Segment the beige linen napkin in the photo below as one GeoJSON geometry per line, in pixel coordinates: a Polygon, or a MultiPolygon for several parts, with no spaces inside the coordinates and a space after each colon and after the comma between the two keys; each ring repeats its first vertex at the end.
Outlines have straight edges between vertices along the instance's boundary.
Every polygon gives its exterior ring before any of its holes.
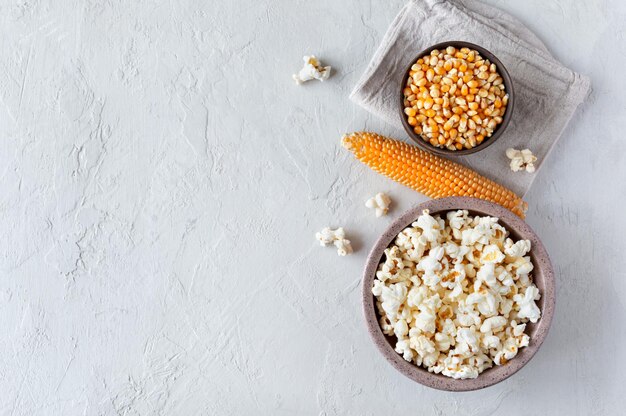
{"type": "Polygon", "coordinates": [[[476,154],[455,158],[460,162],[501,183],[522,196],[529,190],[536,173],[510,172],[505,150],[511,147],[518,149],[529,148],[538,158],[536,165],[538,171],[580,103],[584,100],[590,89],[589,79],[568,69],[551,56],[541,41],[519,21],[498,9],[473,0],[411,0],[401,11],[392,23],[366,70],[351,94],[350,98],[362,107],[400,129],[402,125],[399,116],[399,84],[406,67],[419,51],[439,42],[458,40],[466,41],[481,45],[496,55],[503,63],[512,77],[516,98],[513,116],[504,134],[490,147],[476,154]]]}

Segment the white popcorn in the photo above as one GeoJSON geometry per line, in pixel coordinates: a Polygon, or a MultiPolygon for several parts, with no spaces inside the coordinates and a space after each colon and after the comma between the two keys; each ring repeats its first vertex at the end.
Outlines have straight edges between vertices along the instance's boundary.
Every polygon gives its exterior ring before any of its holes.
{"type": "Polygon", "coordinates": [[[377,218],[387,214],[391,203],[391,199],[387,195],[383,193],[378,193],[373,197],[369,198],[365,203],[366,207],[370,208],[375,209],[375,214],[377,218]]]}
{"type": "Polygon", "coordinates": [[[482,342],[483,347],[487,349],[500,349],[501,345],[500,339],[498,336],[492,335],[487,335],[483,337],[482,342]]]}
{"type": "MultiPolygon", "coordinates": [[[[427,287],[422,285],[418,286],[413,286],[410,290],[407,296],[407,306],[417,309],[419,305],[421,305],[426,297],[428,296],[429,292],[427,287]]],[[[374,295],[379,296],[375,294],[375,292],[374,295]]]]}
{"type": "Polygon", "coordinates": [[[472,305],[476,304],[479,312],[483,315],[489,317],[494,315],[498,313],[498,309],[499,303],[495,295],[488,290],[484,289],[480,291],[472,293],[468,295],[465,301],[467,305],[472,305]]]}
{"type": "Polygon", "coordinates": [[[507,323],[507,319],[502,316],[496,316],[485,319],[480,328],[480,332],[484,333],[493,332],[497,332],[503,328],[507,323]]]}
{"type": "Polygon", "coordinates": [[[459,229],[465,225],[468,220],[468,211],[464,210],[458,210],[456,211],[452,211],[447,213],[447,217],[449,224],[452,229],[459,229]]]}
{"type": "Polygon", "coordinates": [[[345,256],[352,253],[353,251],[350,241],[346,239],[339,239],[334,241],[334,244],[337,249],[337,252],[339,256],[345,256]]]}
{"type": "Polygon", "coordinates": [[[435,335],[435,343],[437,348],[440,352],[444,352],[448,350],[449,350],[452,345],[452,337],[449,335],[444,333],[438,332],[435,335]]]}
{"type": "Polygon", "coordinates": [[[534,323],[538,322],[540,318],[541,314],[539,309],[535,302],[535,301],[540,299],[539,291],[535,285],[532,285],[525,289],[524,295],[518,294],[512,298],[519,307],[519,310],[517,316],[521,319],[525,318],[529,320],[534,323]]]}
{"type": "Polygon", "coordinates": [[[517,265],[516,274],[519,276],[524,275],[528,275],[534,268],[534,266],[530,260],[530,257],[526,256],[524,257],[520,257],[516,262],[518,266],[517,265]]]}
{"type": "Polygon", "coordinates": [[[399,319],[394,326],[394,331],[395,335],[399,338],[403,338],[407,335],[409,330],[408,327],[406,320],[402,319],[399,319]]]}
{"type": "Polygon", "coordinates": [[[451,367],[446,367],[446,369],[441,373],[447,376],[457,379],[465,379],[474,378],[478,377],[479,373],[478,369],[472,366],[468,365],[460,365],[460,366],[449,368],[451,367]]]}
{"type": "Polygon", "coordinates": [[[481,258],[481,262],[486,263],[496,264],[500,263],[504,260],[505,256],[500,250],[497,245],[489,245],[484,247],[481,258]]]}
{"type": "Polygon", "coordinates": [[[400,340],[396,343],[395,350],[397,353],[402,354],[403,358],[407,361],[412,361],[414,356],[413,350],[412,349],[410,345],[410,340],[407,338],[400,340]]]}
{"type": "Polygon", "coordinates": [[[457,308],[457,317],[458,323],[462,326],[468,327],[474,325],[481,325],[481,319],[478,311],[476,311],[472,305],[466,305],[460,302],[457,308]]]}
{"type": "Polygon", "coordinates": [[[382,317],[379,321],[379,323],[384,334],[389,336],[394,335],[394,326],[390,324],[387,318],[388,317],[382,317]]]}
{"type": "Polygon", "coordinates": [[[435,312],[431,309],[427,308],[423,308],[420,313],[415,316],[414,326],[418,328],[423,332],[434,333],[436,328],[436,323],[435,325],[436,317],[435,312]]]}
{"type": "MultiPolygon", "coordinates": [[[[504,287],[508,287],[513,286],[515,282],[514,281],[513,277],[504,267],[500,266],[498,266],[498,267],[495,271],[497,279],[501,282],[504,287]]],[[[507,294],[511,290],[505,289],[502,294],[507,294]]]]}
{"type": "Polygon", "coordinates": [[[324,227],[320,232],[316,233],[315,237],[319,241],[321,246],[328,246],[334,244],[334,240],[345,238],[345,233],[344,228],[340,227],[334,230],[328,227],[324,227]]]}
{"type": "Polygon", "coordinates": [[[423,271],[424,273],[422,280],[426,285],[432,287],[436,285],[442,278],[435,272],[442,270],[442,266],[441,261],[444,251],[442,247],[436,247],[431,249],[428,256],[424,257],[420,261],[417,266],[417,270],[423,271]]]}
{"type": "Polygon", "coordinates": [[[506,156],[511,159],[510,164],[510,169],[515,172],[522,170],[525,170],[530,173],[535,171],[534,161],[535,163],[538,159],[532,153],[529,149],[517,150],[513,148],[506,149],[506,156]]]}
{"type": "Polygon", "coordinates": [[[430,216],[428,210],[424,210],[423,213],[413,225],[421,228],[422,234],[428,242],[436,242],[438,239],[441,231],[440,227],[440,223],[434,218],[430,216]]]}
{"type": "Polygon", "coordinates": [[[324,227],[320,232],[316,233],[315,237],[319,242],[321,246],[326,246],[333,245],[337,248],[337,252],[339,256],[345,256],[351,254],[353,251],[351,244],[349,240],[345,238],[345,233],[344,228],[340,227],[334,230],[328,227],[324,227]]]}
{"type": "Polygon", "coordinates": [[[417,353],[422,358],[423,362],[429,362],[433,364],[431,364],[426,366],[431,366],[436,362],[438,355],[435,344],[424,335],[419,336],[411,338],[411,346],[417,353]]]}
{"type": "Polygon", "coordinates": [[[486,285],[491,288],[497,288],[497,280],[495,276],[495,268],[493,263],[488,263],[483,265],[477,273],[477,279],[474,287],[479,290],[481,282],[485,282],[486,285]]]}
{"type": "Polygon", "coordinates": [[[510,238],[505,241],[504,253],[507,255],[514,258],[517,257],[522,257],[526,255],[531,249],[531,242],[528,240],[520,240],[514,243],[510,238]]]}
{"type": "Polygon", "coordinates": [[[456,336],[457,343],[465,343],[471,352],[480,351],[479,338],[472,326],[469,328],[462,328],[458,329],[457,334],[457,338],[456,336]]]}
{"type": "Polygon", "coordinates": [[[322,81],[326,80],[330,76],[331,68],[330,66],[321,67],[321,64],[315,56],[311,55],[312,56],[303,56],[304,63],[303,67],[297,74],[293,74],[293,78],[298,85],[310,80],[315,79],[322,81]]]}
{"type": "Polygon", "coordinates": [[[526,324],[520,324],[518,325],[514,319],[511,323],[511,327],[513,328],[513,335],[517,337],[522,335],[523,334],[526,327],[526,324]]]}
{"type": "Polygon", "coordinates": [[[381,318],[380,324],[384,334],[396,337],[395,349],[404,359],[435,373],[455,378],[475,378],[483,371],[495,365],[504,365],[518,354],[519,349],[529,345],[530,337],[524,333],[527,322],[537,322],[541,315],[535,301],[539,299],[539,293],[532,281],[533,266],[529,254],[531,247],[530,240],[514,241],[508,237],[509,233],[494,217],[469,217],[467,211],[450,211],[443,219],[424,211],[412,225],[400,232],[390,247],[385,250],[385,260],[380,263],[372,289],[381,318]]]}

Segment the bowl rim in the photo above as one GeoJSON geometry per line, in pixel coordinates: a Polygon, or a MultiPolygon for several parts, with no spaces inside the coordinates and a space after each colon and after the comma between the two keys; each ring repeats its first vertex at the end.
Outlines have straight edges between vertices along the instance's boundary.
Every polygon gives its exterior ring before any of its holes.
{"type": "Polygon", "coordinates": [[[553,268],[546,250],[536,234],[523,220],[505,208],[491,202],[471,197],[451,197],[424,202],[414,206],[406,211],[390,225],[378,239],[368,255],[362,278],[362,306],[367,329],[374,343],[380,352],[393,367],[407,377],[425,386],[446,391],[471,391],[491,386],[505,380],[526,365],[537,352],[547,336],[554,315],[556,290],[553,268]],[[375,298],[371,291],[376,272],[385,250],[395,238],[400,231],[415,221],[424,209],[430,210],[431,214],[446,212],[459,209],[466,209],[476,214],[499,217],[499,221],[512,234],[532,241],[531,258],[536,269],[541,270],[543,287],[541,291],[542,317],[536,324],[532,324],[533,332],[529,346],[520,349],[516,357],[503,366],[495,366],[486,370],[474,379],[455,379],[439,374],[430,373],[425,369],[403,359],[392,347],[379,325],[375,303],[375,298]]]}
{"type": "Polygon", "coordinates": [[[512,79],[507,69],[498,57],[483,47],[466,41],[447,41],[435,44],[421,51],[411,60],[406,68],[400,81],[399,108],[400,119],[404,129],[411,139],[421,148],[432,153],[444,156],[460,156],[472,154],[480,151],[488,147],[496,141],[504,132],[508,126],[513,115],[515,100],[515,94],[512,79]],[[416,134],[408,123],[406,115],[404,112],[404,96],[403,91],[412,66],[420,58],[428,54],[435,49],[440,49],[448,46],[453,46],[459,49],[465,47],[476,50],[485,58],[496,64],[499,73],[503,79],[506,91],[509,96],[505,114],[502,123],[498,125],[492,135],[474,148],[452,151],[448,149],[435,147],[423,139],[421,135],[416,134]]]}

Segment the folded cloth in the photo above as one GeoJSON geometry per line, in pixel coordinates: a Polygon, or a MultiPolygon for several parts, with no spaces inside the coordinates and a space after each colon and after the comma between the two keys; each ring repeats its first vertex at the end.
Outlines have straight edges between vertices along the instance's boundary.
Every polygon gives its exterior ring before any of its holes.
{"type": "Polygon", "coordinates": [[[392,23],[366,70],[349,97],[362,107],[398,128],[402,129],[398,106],[401,80],[408,65],[420,51],[434,44],[447,41],[467,41],[484,47],[500,59],[512,77],[516,100],[511,121],[503,135],[487,149],[474,154],[455,158],[460,162],[506,186],[521,196],[526,194],[536,174],[509,171],[509,161],[505,154],[506,148],[529,149],[539,158],[535,165],[538,171],[580,103],[586,98],[590,89],[589,79],[565,67],[550,54],[544,44],[527,28],[513,17],[494,7],[472,0],[411,0],[401,11],[392,23]]]}

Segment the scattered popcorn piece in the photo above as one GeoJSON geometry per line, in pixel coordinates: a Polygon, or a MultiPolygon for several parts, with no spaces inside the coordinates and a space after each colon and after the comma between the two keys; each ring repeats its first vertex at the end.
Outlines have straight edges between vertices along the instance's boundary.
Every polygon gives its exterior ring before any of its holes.
{"type": "Polygon", "coordinates": [[[366,207],[375,209],[375,214],[377,218],[387,214],[391,203],[389,196],[383,193],[378,193],[373,197],[369,198],[365,203],[366,207]]]}
{"type": "Polygon", "coordinates": [[[321,246],[328,246],[333,244],[335,240],[339,239],[343,239],[345,237],[345,233],[344,228],[340,227],[334,230],[328,227],[324,227],[320,232],[316,233],[315,237],[319,241],[321,246]]]}
{"type": "Polygon", "coordinates": [[[516,172],[524,169],[525,170],[530,173],[534,172],[535,170],[534,162],[537,162],[537,157],[533,155],[529,149],[517,150],[513,148],[506,149],[506,156],[511,159],[510,163],[510,167],[512,171],[516,172]]]}
{"type": "Polygon", "coordinates": [[[513,241],[508,232],[494,217],[470,217],[467,211],[452,211],[441,217],[425,211],[412,225],[401,231],[392,244],[385,251],[384,261],[380,263],[372,289],[381,318],[380,325],[385,335],[396,337],[395,350],[406,360],[435,373],[458,379],[473,378],[494,365],[504,365],[518,354],[519,349],[529,345],[531,339],[525,332],[527,322],[537,322],[542,314],[535,302],[540,298],[539,290],[532,282],[533,265],[530,259],[531,242],[527,240],[513,241]]]}
{"type": "Polygon", "coordinates": [[[322,81],[326,80],[330,76],[331,68],[330,66],[321,67],[321,64],[315,56],[311,55],[312,56],[303,56],[304,63],[303,67],[297,74],[293,74],[293,78],[298,85],[310,80],[315,79],[322,81]]]}
{"type": "Polygon", "coordinates": [[[345,256],[351,254],[353,251],[350,241],[346,239],[338,239],[334,241],[335,248],[336,247],[337,248],[337,252],[339,256],[345,256]]]}
{"type": "Polygon", "coordinates": [[[324,227],[320,232],[316,233],[315,237],[319,242],[321,246],[328,246],[333,245],[337,248],[337,252],[339,256],[345,256],[352,253],[353,251],[351,244],[349,240],[345,238],[345,231],[341,226],[335,230],[328,227],[324,227]]]}

